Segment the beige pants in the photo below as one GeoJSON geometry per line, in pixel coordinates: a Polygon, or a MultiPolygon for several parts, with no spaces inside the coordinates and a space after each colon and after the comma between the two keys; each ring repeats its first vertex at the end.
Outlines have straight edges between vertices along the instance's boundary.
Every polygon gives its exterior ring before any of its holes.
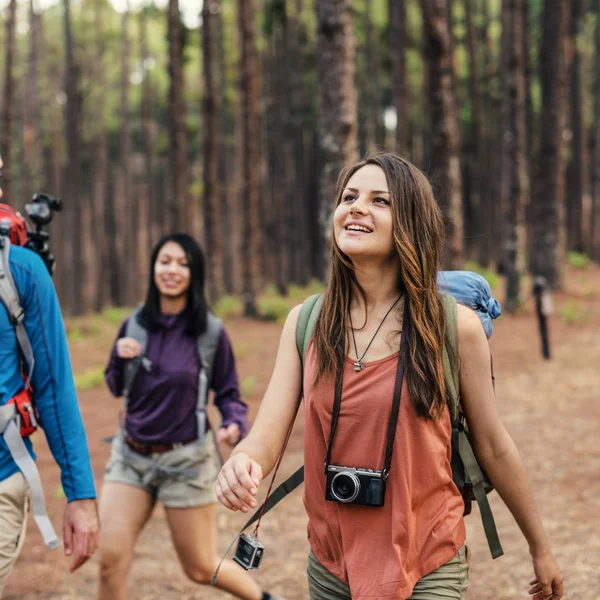
{"type": "MultiPolygon", "coordinates": [[[[445,564],[418,581],[409,600],[463,600],[468,586],[468,575],[469,567],[467,559],[467,548],[464,544],[458,551],[457,555],[445,564]]],[[[350,587],[339,580],[320,564],[311,549],[308,560],[308,583],[310,600],[351,600],[350,587]]]]}
{"type": "Polygon", "coordinates": [[[24,543],[27,522],[28,500],[28,488],[23,476],[20,472],[0,482],[0,598],[1,598],[6,581],[19,555],[24,543]]]}

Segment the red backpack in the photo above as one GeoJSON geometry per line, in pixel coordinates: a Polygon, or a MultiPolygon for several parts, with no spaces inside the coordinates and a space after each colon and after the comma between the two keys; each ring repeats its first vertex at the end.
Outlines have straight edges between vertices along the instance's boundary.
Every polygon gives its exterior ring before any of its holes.
{"type": "Polygon", "coordinates": [[[27,233],[29,228],[25,218],[14,208],[8,205],[0,203],[0,225],[3,221],[8,220],[10,225],[10,243],[17,246],[24,246],[26,243],[28,238],[27,233]]]}

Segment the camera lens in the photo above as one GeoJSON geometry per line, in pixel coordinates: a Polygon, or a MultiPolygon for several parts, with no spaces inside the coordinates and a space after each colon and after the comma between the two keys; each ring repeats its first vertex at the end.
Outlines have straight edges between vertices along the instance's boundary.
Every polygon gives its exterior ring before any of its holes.
{"type": "Polygon", "coordinates": [[[345,472],[341,472],[335,475],[331,483],[331,492],[333,496],[338,502],[345,503],[349,503],[354,501],[358,495],[360,490],[360,481],[353,473],[345,472]]]}

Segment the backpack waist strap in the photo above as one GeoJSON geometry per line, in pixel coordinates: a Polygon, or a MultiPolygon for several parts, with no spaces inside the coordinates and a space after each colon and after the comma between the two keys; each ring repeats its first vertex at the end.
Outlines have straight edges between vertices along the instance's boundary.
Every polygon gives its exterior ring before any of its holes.
{"type": "Polygon", "coordinates": [[[34,519],[49,550],[60,547],[61,543],[56,534],[47,512],[42,486],[38,470],[20,434],[20,419],[15,404],[8,404],[0,407],[0,432],[14,461],[24,477],[30,490],[31,500],[31,507],[34,519]]]}

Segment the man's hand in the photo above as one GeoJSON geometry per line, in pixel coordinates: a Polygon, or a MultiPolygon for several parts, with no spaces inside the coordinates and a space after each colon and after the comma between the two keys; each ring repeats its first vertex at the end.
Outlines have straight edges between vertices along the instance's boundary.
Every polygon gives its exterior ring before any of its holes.
{"type": "Polygon", "coordinates": [[[232,422],[229,426],[225,427],[221,427],[217,432],[217,441],[220,443],[225,442],[231,446],[233,446],[239,441],[240,437],[240,430],[238,424],[232,422]]]}
{"type": "Polygon", "coordinates": [[[73,556],[73,560],[69,572],[73,572],[86,562],[94,553],[97,547],[99,527],[97,505],[95,499],[74,500],[66,505],[63,520],[64,551],[66,556],[73,556]]]}

